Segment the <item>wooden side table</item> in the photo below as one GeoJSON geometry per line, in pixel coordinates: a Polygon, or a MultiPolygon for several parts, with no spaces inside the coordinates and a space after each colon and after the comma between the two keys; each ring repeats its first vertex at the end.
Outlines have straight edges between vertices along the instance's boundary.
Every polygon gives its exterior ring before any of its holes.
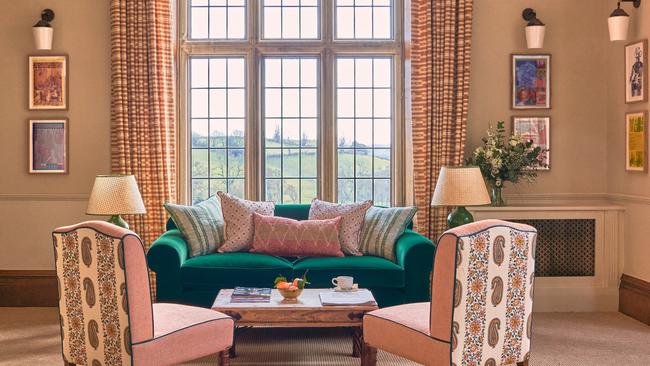
{"type": "MultiPolygon", "coordinates": [[[[333,290],[329,289],[305,289],[297,300],[284,300],[278,291],[273,289],[271,295],[271,301],[267,303],[230,303],[233,289],[224,289],[219,292],[212,306],[213,310],[227,314],[235,320],[236,327],[253,326],[278,327],[345,327],[352,328],[353,348],[353,357],[359,357],[372,358],[376,357],[376,349],[365,347],[363,340],[363,317],[365,313],[378,309],[378,305],[356,305],[334,306],[323,306],[320,300],[319,293],[333,290]]],[[[235,343],[231,349],[231,358],[236,356],[235,343]]]]}

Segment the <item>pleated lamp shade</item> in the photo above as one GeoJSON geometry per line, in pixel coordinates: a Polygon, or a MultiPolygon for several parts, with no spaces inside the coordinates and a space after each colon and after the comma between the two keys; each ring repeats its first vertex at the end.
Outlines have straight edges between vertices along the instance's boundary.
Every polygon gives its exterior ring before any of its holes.
{"type": "Polygon", "coordinates": [[[431,205],[436,206],[473,206],[489,204],[491,201],[482,175],[478,167],[442,167],[439,176],[432,199],[431,205]]]}
{"type": "Polygon", "coordinates": [[[87,208],[86,213],[90,215],[112,215],[135,214],[145,214],[146,210],[134,176],[132,175],[98,175],[95,180],[87,208]]]}

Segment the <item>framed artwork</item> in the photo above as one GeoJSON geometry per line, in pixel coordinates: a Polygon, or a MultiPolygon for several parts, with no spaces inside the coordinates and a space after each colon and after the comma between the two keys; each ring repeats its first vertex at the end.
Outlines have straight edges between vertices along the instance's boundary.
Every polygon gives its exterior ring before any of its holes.
{"type": "Polygon", "coordinates": [[[44,120],[29,120],[29,173],[67,173],[68,169],[67,123],[67,119],[48,119],[44,120]]]}
{"type": "Polygon", "coordinates": [[[549,150],[542,153],[545,162],[547,166],[546,168],[538,168],[541,170],[549,170],[551,161],[550,162],[550,117],[513,117],[513,132],[521,135],[526,140],[532,140],[534,146],[538,146],[545,150],[549,150]]]}
{"type": "Polygon", "coordinates": [[[550,81],[551,73],[551,56],[548,54],[530,55],[522,54],[514,54],[511,61],[512,81],[512,109],[551,109],[551,85],[550,81]]]}
{"type": "Polygon", "coordinates": [[[67,56],[29,56],[29,110],[64,110],[68,108],[67,94],[67,56]]]}
{"type": "Polygon", "coordinates": [[[630,103],[648,101],[648,96],[646,90],[648,79],[647,73],[644,68],[647,64],[647,54],[648,40],[643,40],[626,45],[624,49],[625,55],[625,102],[630,103]]]}
{"type": "Polygon", "coordinates": [[[648,165],[647,160],[647,141],[648,135],[647,131],[648,127],[648,114],[646,110],[641,112],[633,112],[625,114],[626,135],[626,171],[636,171],[647,172],[648,165]]]}

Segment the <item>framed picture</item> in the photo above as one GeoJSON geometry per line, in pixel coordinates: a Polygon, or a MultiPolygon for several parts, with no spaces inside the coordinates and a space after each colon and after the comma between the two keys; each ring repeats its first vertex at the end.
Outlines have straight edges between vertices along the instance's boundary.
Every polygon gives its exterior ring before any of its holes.
{"type": "Polygon", "coordinates": [[[67,124],[67,119],[48,119],[46,120],[29,120],[29,173],[67,173],[68,169],[67,124]]]}
{"type": "Polygon", "coordinates": [[[29,56],[29,110],[64,110],[68,108],[67,93],[67,56],[29,56]]]}
{"type": "Polygon", "coordinates": [[[641,112],[633,112],[625,114],[626,126],[626,171],[636,171],[647,172],[648,165],[647,160],[647,141],[648,135],[647,131],[648,127],[648,114],[646,110],[641,112]]]}
{"type": "Polygon", "coordinates": [[[551,56],[547,54],[534,55],[514,54],[512,57],[511,69],[512,73],[512,109],[547,109],[551,108],[551,85],[550,81],[551,73],[551,56]]]}
{"type": "Polygon", "coordinates": [[[532,140],[534,146],[538,146],[548,151],[543,152],[543,159],[547,166],[546,168],[538,168],[541,170],[550,170],[550,117],[513,117],[513,132],[521,135],[526,140],[532,140]]]}
{"type": "Polygon", "coordinates": [[[647,73],[645,70],[647,63],[647,54],[648,40],[644,40],[626,45],[624,49],[625,55],[625,102],[630,103],[647,101],[648,99],[646,88],[648,81],[647,73]]]}

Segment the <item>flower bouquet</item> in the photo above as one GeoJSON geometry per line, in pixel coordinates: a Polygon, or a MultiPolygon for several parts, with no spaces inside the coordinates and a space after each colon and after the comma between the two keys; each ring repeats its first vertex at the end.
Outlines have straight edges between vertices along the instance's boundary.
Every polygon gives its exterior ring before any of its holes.
{"type": "Polygon", "coordinates": [[[507,138],[503,121],[498,121],[495,130],[491,125],[487,132],[487,137],[482,139],[484,145],[477,147],[471,158],[467,159],[466,164],[478,166],[483,176],[492,189],[491,201],[493,206],[504,206],[505,202],[502,196],[502,190],[505,182],[509,181],[515,184],[524,179],[532,183],[537,176],[537,169],[546,168],[545,157],[548,150],[534,145],[531,140],[524,140],[520,134],[512,134],[507,138]]]}

